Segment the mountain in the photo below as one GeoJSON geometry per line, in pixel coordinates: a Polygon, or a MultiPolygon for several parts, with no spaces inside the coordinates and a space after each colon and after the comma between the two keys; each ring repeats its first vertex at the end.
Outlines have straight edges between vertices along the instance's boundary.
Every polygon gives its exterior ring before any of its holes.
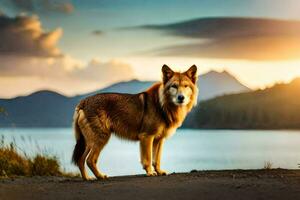
{"type": "Polygon", "coordinates": [[[199,77],[198,83],[199,93],[199,101],[206,100],[220,95],[236,93],[250,91],[250,89],[242,84],[233,76],[226,71],[221,72],[211,71],[207,73],[200,76],[199,77]]]}
{"type": "Polygon", "coordinates": [[[27,96],[10,99],[0,99],[0,106],[4,108],[5,112],[0,114],[0,127],[52,127],[62,127],[70,124],[70,117],[72,117],[72,111],[74,107],[78,101],[74,98],[69,98],[52,91],[39,91],[27,96]]]}
{"type": "MultiPolygon", "coordinates": [[[[239,82],[236,78],[226,71],[221,72],[213,71],[209,72],[199,76],[198,79],[199,96],[198,101],[206,100],[215,97],[219,95],[229,94],[250,91],[250,89],[244,85],[239,82]]],[[[126,82],[120,82],[112,85],[106,88],[89,93],[78,96],[81,98],[99,93],[110,92],[136,93],[146,90],[146,89],[156,82],[152,81],[146,81],[133,80],[126,82]]]]}
{"type": "Polygon", "coordinates": [[[119,82],[105,88],[89,93],[77,96],[77,97],[82,98],[93,95],[99,93],[115,92],[128,93],[136,93],[144,91],[146,89],[155,83],[154,81],[141,81],[134,79],[134,80],[123,82],[119,82]]]}
{"type": "MultiPolygon", "coordinates": [[[[73,112],[76,105],[80,100],[88,96],[98,93],[111,92],[134,93],[140,92],[151,86],[155,82],[149,81],[130,80],[130,81],[117,83],[105,88],[92,92],[72,97],[67,97],[52,91],[39,91],[27,96],[22,96],[10,99],[0,99],[0,107],[5,108],[5,113],[0,113],[0,127],[67,127],[71,126],[73,112]]],[[[199,82],[198,80],[199,90],[199,100],[206,100],[221,95],[232,93],[236,93],[244,91],[250,91],[250,89],[243,85],[231,75],[226,72],[217,72],[213,71],[199,76],[199,82]]]]}
{"type": "Polygon", "coordinates": [[[197,128],[238,129],[300,129],[300,77],[287,84],[277,84],[271,88],[238,94],[227,95],[201,102],[199,106],[195,109],[193,119],[184,125],[187,127],[197,128]]]}

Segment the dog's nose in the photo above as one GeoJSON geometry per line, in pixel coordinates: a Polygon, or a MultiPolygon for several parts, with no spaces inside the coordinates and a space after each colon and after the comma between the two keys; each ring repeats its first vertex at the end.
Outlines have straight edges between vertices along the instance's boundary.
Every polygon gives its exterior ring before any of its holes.
{"type": "Polygon", "coordinates": [[[183,101],[185,97],[182,95],[178,95],[178,98],[177,96],[178,101],[183,102],[183,101]]]}

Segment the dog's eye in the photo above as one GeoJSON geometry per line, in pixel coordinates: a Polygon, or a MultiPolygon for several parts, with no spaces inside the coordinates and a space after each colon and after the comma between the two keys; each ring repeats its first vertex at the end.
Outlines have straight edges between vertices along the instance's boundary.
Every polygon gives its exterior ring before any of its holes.
{"type": "Polygon", "coordinates": [[[177,89],[178,88],[177,85],[173,84],[175,85],[171,85],[171,88],[177,89]]]}
{"type": "Polygon", "coordinates": [[[184,85],[185,88],[189,87],[187,86],[189,85],[184,85]]]}

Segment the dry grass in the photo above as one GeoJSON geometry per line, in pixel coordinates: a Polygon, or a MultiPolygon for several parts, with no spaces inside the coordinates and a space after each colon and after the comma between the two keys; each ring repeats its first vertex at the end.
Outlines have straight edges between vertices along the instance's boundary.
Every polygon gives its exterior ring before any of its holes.
{"type": "Polygon", "coordinates": [[[264,164],[264,168],[263,169],[267,170],[271,170],[273,167],[273,163],[269,162],[271,161],[266,161],[264,164]]]}
{"type": "Polygon", "coordinates": [[[0,176],[4,177],[19,176],[75,176],[72,174],[68,174],[62,171],[58,159],[54,156],[45,155],[39,154],[32,158],[27,156],[17,151],[17,146],[15,143],[5,144],[4,141],[4,136],[0,140],[0,176]]]}

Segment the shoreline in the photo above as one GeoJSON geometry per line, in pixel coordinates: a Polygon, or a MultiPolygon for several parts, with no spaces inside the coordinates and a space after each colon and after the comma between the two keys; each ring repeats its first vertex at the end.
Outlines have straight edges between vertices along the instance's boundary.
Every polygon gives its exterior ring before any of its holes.
{"type": "Polygon", "coordinates": [[[84,181],[80,178],[56,177],[28,177],[0,178],[0,199],[14,200],[17,199],[29,199],[33,200],[38,199],[126,199],[225,199],[246,199],[271,199],[275,200],[280,199],[300,199],[300,170],[272,169],[262,169],[260,170],[235,170],[193,171],[189,173],[173,173],[167,176],[147,177],[144,175],[122,176],[111,177],[107,180],[84,181]]]}

